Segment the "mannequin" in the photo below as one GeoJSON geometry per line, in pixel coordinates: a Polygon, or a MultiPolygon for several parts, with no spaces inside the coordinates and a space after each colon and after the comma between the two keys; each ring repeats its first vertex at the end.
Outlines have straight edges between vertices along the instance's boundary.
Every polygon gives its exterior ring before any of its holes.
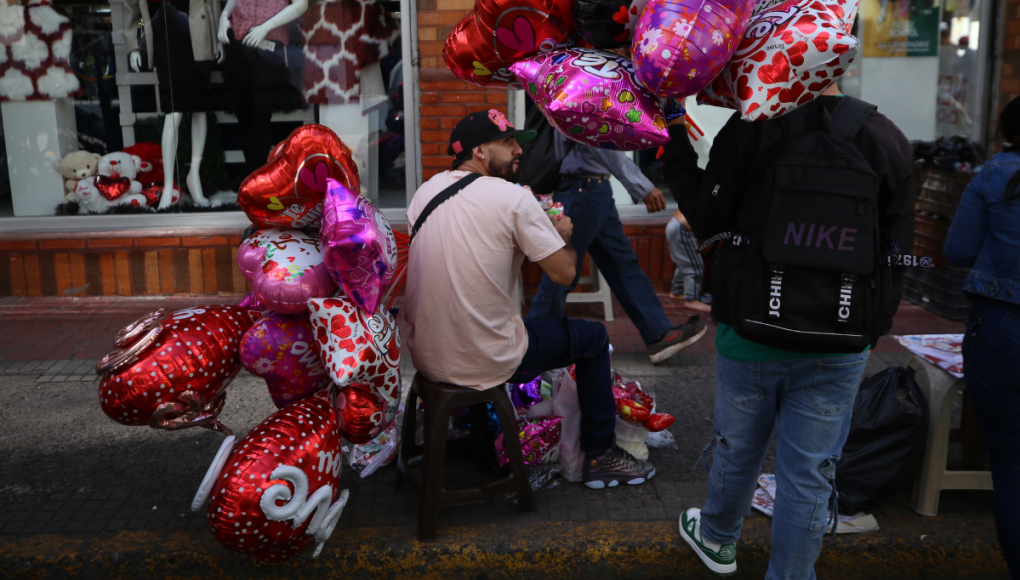
{"type": "Polygon", "coordinates": [[[246,167],[250,174],[266,163],[273,142],[270,127],[273,102],[281,90],[297,91],[287,50],[290,35],[284,26],[299,18],[309,6],[307,0],[294,0],[288,4],[288,0],[229,0],[220,15],[217,40],[224,45],[226,64],[224,68],[224,81],[230,87],[235,99],[234,103],[243,145],[246,167]]]}
{"type": "Polygon", "coordinates": [[[212,61],[223,62],[223,46],[216,41],[216,23],[220,12],[218,0],[125,0],[125,38],[129,51],[129,65],[135,72],[141,69],[142,61],[135,29],[131,24],[141,20],[144,27],[149,66],[156,70],[159,81],[161,107],[166,113],[161,145],[166,179],[157,209],[167,209],[171,204],[174,187],[176,153],[180,123],[184,112],[192,112],[191,130],[192,146],[191,166],[185,182],[196,205],[209,205],[203,192],[199,174],[208,129],[206,112],[213,103],[209,96],[212,61]]]}

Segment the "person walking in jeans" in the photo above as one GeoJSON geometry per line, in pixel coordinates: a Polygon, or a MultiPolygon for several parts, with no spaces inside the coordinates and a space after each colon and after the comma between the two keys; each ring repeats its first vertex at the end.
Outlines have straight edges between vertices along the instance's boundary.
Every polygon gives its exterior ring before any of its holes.
{"type": "Polygon", "coordinates": [[[577,256],[569,244],[573,225],[569,217],[549,218],[528,190],[516,185],[521,143],[534,138],[536,132],[516,130],[502,112],[493,109],[474,113],[461,120],[452,131],[448,153],[455,156],[453,170],[440,173],[419,187],[406,212],[407,224],[415,224],[408,256],[405,318],[411,328],[406,343],[416,370],[432,380],[478,389],[499,388],[506,382],[528,383],[542,372],[575,365],[581,414],[580,445],[586,457],[581,479],[590,488],[599,489],[624,483],[639,484],[656,475],[653,466],[630,455],[615,444],[616,407],[612,392],[608,335],[602,323],[577,319],[523,321],[513,292],[525,257],[538,264],[551,279],[564,285],[574,279],[577,256]],[[431,201],[449,192],[454,194],[427,213],[431,201]],[[427,221],[418,223],[424,213],[427,221]]]}
{"type": "Polygon", "coordinates": [[[670,294],[670,298],[683,300],[683,307],[702,312],[707,312],[711,310],[710,306],[700,301],[704,272],[704,264],[701,254],[698,250],[697,238],[690,229],[683,215],[678,208],[666,228],[666,236],[671,258],[676,268],[672,282],[670,294]]]}
{"type": "Polygon", "coordinates": [[[964,193],[946,238],[944,249],[947,260],[954,266],[971,268],[963,289],[974,301],[963,342],[964,376],[987,446],[994,487],[996,531],[1012,579],[1020,579],[1020,381],[1016,380],[1020,372],[1020,97],[1005,106],[1000,118],[1000,130],[1010,145],[1001,153],[994,156],[971,182],[964,193]]]}
{"type": "MultiPolygon", "coordinates": [[[[835,517],[835,472],[848,432],[854,403],[869,352],[819,354],[784,350],[742,337],[732,327],[741,315],[733,305],[750,285],[769,282],[743,269],[743,262],[728,259],[737,242],[724,246],[713,270],[713,318],[719,322],[716,338],[715,438],[705,449],[712,457],[707,500],[702,508],[688,508],[680,517],[680,535],[714,573],[736,573],[736,547],[773,433],[776,437],[775,471],[777,486],[767,580],[814,580],[814,564],[821,550],[823,535],[835,517]]],[[[669,124],[671,141],[665,145],[662,157],[665,177],[694,233],[703,240],[724,232],[737,232],[743,200],[763,190],[759,174],[751,172],[783,144],[786,129],[781,119],[745,123],[736,113],[716,136],[706,169],[698,169],[698,156],[688,140],[681,118],[669,124]]],[[[880,187],[876,208],[879,228],[909,254],[913,235],[913,161],[910,143],[891,121],[872,110],[852,141],[879,179],[880,187]]],[[[888,332],[901,296],[903,271],[893,268],[889,301],[881,306],[879,336],[888,332]]],[[[823,119],[837,108],[841,98],[834,83],[826,94],[803,106],[805,115],[823,119]]]]}
{"type": "Polygon", "coordinates": [[[567,295],[578,285],[585,254],[589,254],[633,324],[637,327],[648,348],[651,361],[656,364],[700,339],[708,327],[695,315],[684,324],[673,328],[647,276],[642,270],[628,238],[624,234],[609,180],[611,174],[621,181],[635,202],[644,201],[649,213],[665,210],[665,197],[622,152],[601,149],[576,143],[557,131],[555,137],[555,148],[561,176],[554,200],[563,204],[565,215],[571,217],[574,227],[571,244],[577,255],[576,275],[568,284],[558,284],[547,275],[543,275],[526,321],[555,320],[563,318],[567,295]]]}

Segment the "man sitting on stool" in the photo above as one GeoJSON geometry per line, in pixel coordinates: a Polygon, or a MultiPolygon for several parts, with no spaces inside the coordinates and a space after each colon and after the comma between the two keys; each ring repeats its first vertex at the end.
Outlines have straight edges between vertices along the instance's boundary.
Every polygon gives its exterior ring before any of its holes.
{"type": "Polygon", "coordinates": [[[547,217],[530,192],[516,184],[521,142],[533,139],[536,132],[516,130],[501,111],[493,109],[467,115],[452,131],[448,153],[455,156],[452,170],[437,175],[419,187],[405,215],[415,228],[409,253],[405,313],[410,329],[407,344],[416,369],[431,380],[480,389],[530,381],[544,371],[576,365],[581,422],[580,445],[586,456],[582,479],[589,488],[613,487],[622,482],[639,485],[655,474],[653,465],[635,458],[615,445],[615,403],[612,395],[607,331],[601,323],[577,319],[523,321],[513,293],[524,257],[538,264],[553,281],[565,285],[574,280],[577,256],[568,243],[573,228],[569,217],[547,217]],[[463,178],[471,181],[425,216],[428,222],[418,222],[429,203],[463,178]]]}

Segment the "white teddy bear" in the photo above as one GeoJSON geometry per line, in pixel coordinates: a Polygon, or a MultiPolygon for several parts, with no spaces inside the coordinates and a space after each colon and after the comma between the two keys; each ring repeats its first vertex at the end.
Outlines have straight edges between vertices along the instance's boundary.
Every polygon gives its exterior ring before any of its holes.
{"type": "Polygon", "coordinates": [[[114,152],[100,157],[98,164],[98,175],[78,182],[75,191],[75,197],[79,204],[79,214],[104,213],[113,205],[129,204],[139,207],[147,206],[146,198],[142,194],[142,184],[135,179],[141,171],[143,163],[141,157],[123,152],[114,152]]]}

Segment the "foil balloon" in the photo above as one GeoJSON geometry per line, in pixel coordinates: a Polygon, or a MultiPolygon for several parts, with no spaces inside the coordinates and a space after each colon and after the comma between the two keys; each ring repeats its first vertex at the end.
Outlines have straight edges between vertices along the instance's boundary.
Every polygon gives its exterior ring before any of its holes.
{"type": "Polygon", "coordinates": [[[613,53],[588,49],[568,49],[547,55],[540,55],[512,65],[511,69],[526,85],[526,90],[552,125],[568,137],[578,142],[606,149],[635,150],[656,147],[669,141],[666,124],[658,98],[636,82],[630,60],[613,53]]]}
{"type": "Polygon", "coordinates": [[[601,49],[610,49],[630,46],[636,24],[647,0],[574,0],[574,16],[577,23],[579,35],[593,47],[601,49]]]}
{"type": "Polygon", "coordinates": [[[507,89],[518,89],[522,88],[508,67],[513,63],[541,52],[547,53],[570,46],[576,28],[571,13],[571,0],[478,0],[473,10],[453,28],[445,43],[443,54],[447,67],[460,79],[479,86],[507,89]]]}
{"type": "Polygon", "coordinates": [[[398,405],[389,403],[381,397],[370,392],[360,385],[355,384],[347,387],[332,386],[329,391],[329,398],[333,403],[337,418],[338,428],[345,439],[356,444],[367,443],[377,436],[392,423],[398,405]]]}
{"type": "Polygon", "coordinates": [[[114,421],[126,425],[148,425],[153,428],[171,430],[192,427],[202,427],[230,433],[217,417],[224,406],[226,388],[241,368],[239,354],[241,338],[253,323],[248,311],[237,306],[196,306],[168,313],[161,309],[148,314],[121,330],[115,339],[116,348],[99,361],[96,367],[97,374],[101,374],[99,393],[101,408],[114,421]]]}
{"type": "Polygon", "coordinates": [[[334,529],[348,497],[348,491],[339,489],[342,455],[341,442],[334,412],[324,391],[274,412],[234,445],[233,437],[225,441],[209,469],[192,503],[192,511],[199,511],[209,498],[208,521],[213,534],[226,549],[233,552],[250,553],[257,559],[272,562],[284,562],[317,543],[313,557],[317,556],[334,529]]]}
{"type": "Polygon", "coordinates": [[[277,408],[299,401],[329,386],[331,381],[315,347],[314,332],[307,314],[290,315],[275,313],[270,313],[257,321],[243,336],[240,346],[240,358],[243,365],[249,372],[266,380],[270,395],[277,408]]]}
{"type": "Polygon", "coordinates": [[[318,227],[327,186],[327,179],[331,178],[343,183],[352,190],[359,191],[360,185],[357,169],[349,149],[334,132],[322,125],[306,124],[294,130],[285,141],[274,148],[267,163],[244,180],[238,192],[238,203],[251,222],[262,227],[278,227],[298,229],[309,227],[318,227]]]}
{"type": "Polygon", "coordinates": [[[849,34],[858,6],[857,0],[826,2],[815,0],[788,0],[780,3],[764,3],[751,21],[730,63],[714,81],[699,94],[697,102],[736,109],[743,119],[752,121],[775,118],[811,101],[823,92],[846,71],[858,52],[858,40],[849,34]]]}
{"type": "Polygon", "coordinates": [[[739,42],[754,8],[754,0],[649,0],[636,27],[632,50],[637,79],[654,94],[664,97],[683,97],[695,94],[710,83],[729,61],[739,42]]]}
{"type": "Polygon", "coordinates": [[[340,386],[347,386],[356,383],[391,404],[400,397],[400,368],[399,364],[400,346],[399,330],[395,320],[389,312],[384,311],[368,314],[358,307],[348,297],[338,296],[333,298],[310,300],[311,321],[316,333],[316,343],[324,363],[334,383],[340,386]]]}
{"type": "MultiPolygon", "coordinates": [[[[518,422],[518,434],[525,465],[538,465],[558,462],[562,417],[551,416],[535,419],[523,419],[518,422]]],[[[498,462],[501,467],[505,467],[510,461],[501,431],[495,442],[498,462]]]]}
{"type": "Polygon", "coordinates": [[[253,293],[259,304],[275,312],[290,314],[307,312],[307,303],[310,298],[329,296],[335,292],[336,286],[328,271],[319,248],[319,240],[315,235],[293,230],[270,228],[259,231],[241,243],[237,255],[237,261],[242,274],[252,283],[253,293]]]}
{"type": "Polygon", "coordinates": [[[378,306],[384,290],[393,278],[397,264],[397,246],[391,227],[380,211],[369,201],[335,180],[329,179],[320,234],[320,244],[327,269],[335,281],[356,304],[367,312],[373,313],[378,306]]]}
{"type": "Polygon", "coordinates": [[[542,401],[541,386],[542,388],[542,378],[540,376],[527,383],[515,384],[510,384],[510,398],[512,403],[515,408],[528,408],[542,401]]]}

